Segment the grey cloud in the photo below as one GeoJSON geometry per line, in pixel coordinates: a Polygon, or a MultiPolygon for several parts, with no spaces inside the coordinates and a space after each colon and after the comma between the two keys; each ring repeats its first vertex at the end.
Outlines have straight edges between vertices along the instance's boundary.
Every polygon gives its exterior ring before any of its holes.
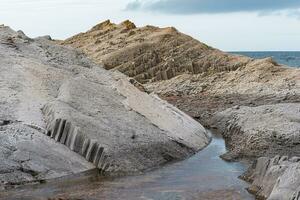
{"type": "Polygon", "coordinates": [[[275,12],[283,10],[295,10],[300,8],[300,0],[157,0],[147,1],[135,0],[127,5],[127,10],[148,10],[161,12],[165,13],[182,14],[197,14],[201,13],[205,14],[212,13],[221,13],[244,12],[275,12]]]}

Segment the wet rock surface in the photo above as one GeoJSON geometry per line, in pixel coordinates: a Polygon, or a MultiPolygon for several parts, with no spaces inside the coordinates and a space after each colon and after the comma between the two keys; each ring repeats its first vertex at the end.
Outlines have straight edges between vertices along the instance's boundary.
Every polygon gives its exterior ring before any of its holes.
{"type": "Polygon", "coordinates": [[[83,200],[94,199],[103,199],[122,200],[126,199],[135,200],[145,199],[158,200],[171,200],[175,199],[182,200],[192,200],[199,199],[207,200],[253,200],[254,196],[248,193],[246,188],[250,185],[237,177],[243,173],[248,165],[245,163],[237,163],[227,162],[218,157],[226,151],[224,140],[218,136],[216,136],[212,133],[213,137],[212,142],[204,149],[193,156],[185,160],[167,165],[157,169],[149,171],[140,175],[115,178],[107,177],[101,177],[98,173],[93,170],[83,173],[47,181],[45,184],[36,185],[35,187],[27,186],[21,186],[15,189],[0,193],[0,199],[9,200],[38,200],[61,199],[79,199],[83,200]]]}
{"type": "Polygon", "coordinates": [[[186,158],[207,145],[210,141],[210,137],[202,126],[186,115],[167,103],[143,93],[131,84],[127,78],[117,72],[109,72],[94,63],[81,53],[75,50],[57,45],[49,37],[29,38],[22,32],[16,32],[5,26],[0,26],[0,35],[0,145],[0,184],[3,190],[10,185],[39,181],[89,170],[98,167],[101,172],[113,175],[138,173],[144,170],[159,166],[165,163],[186,158]],[[142,109],[134,104],[142,104],[145,99],[153,105],[165,109],[159,113],[156,109],[149,110],[149,106],[142,109]],[[170,124],[182,124],[184,131],[179,135],[170,124]],[[140,102],[130,102],[132,95],[141,96],[140,102]],[[164,125],[164,121],[158,122],[155,118],[160,119],[164,116],[169,116],[164,125]],[[126,84],[128,92],[124,92],[120,83],[126,84]]]}

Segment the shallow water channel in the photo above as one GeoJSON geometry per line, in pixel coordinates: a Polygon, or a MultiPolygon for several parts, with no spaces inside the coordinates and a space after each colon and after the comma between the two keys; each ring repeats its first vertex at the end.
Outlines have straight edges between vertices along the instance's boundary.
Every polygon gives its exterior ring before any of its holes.
{"type": "Polygon", "coordinates": [[[53,180],[44,184],[31,186],[26,186],[11,190],[4,193],[0,193],[0,199],[23,199],[21,200],[45,199],[57,197],[68,199],[117,199],[128,200],[143,199],[148,200],[152,199],[157,200],[187,200],[192,199],[205,200],[209,199],[214,200],[227,200],[254,199],[245,189],[248,184],[237,178],[240,175],[244,172],[247,166],[242,163],[230,163],[224,161],[218,157],[226,151],[224,142],[222,138],[215,136],[209,146],[203,150],[187,160],[167,165],[159,169],[148,172],[142,175],[111,179],[105,179],[98,177],[96,171],[87,172],[83,174],[70,177],[53,180]]]}

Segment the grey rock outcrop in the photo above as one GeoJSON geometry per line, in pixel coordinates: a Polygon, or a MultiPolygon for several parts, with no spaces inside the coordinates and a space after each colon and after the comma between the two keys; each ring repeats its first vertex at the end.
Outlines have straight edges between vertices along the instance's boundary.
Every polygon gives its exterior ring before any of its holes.
{"type": "Polygon", "coordinates": [[[116,72],[110,72],[95,64],[84,55],[74,50],[56,44],[48,38],[42,37],[34,39],[29,38],[21,32],[16,32],[3,25],[0,29],[0,146],[0,185],[18,184],[52,178],[85,171],[97,167],[104,173],[113,175],[120,174],[137,173],[161,165],[170,161],[183,159],[203,148],[209,143],[210,137],[202,126],[186,115],[162,100],[142,92],[132,85],[126,77],[116,72]]]}
{"type": "Polygon", "coordinates": [[[223,134],[229,151],[221,157],[228,160],[232,160],[246,158],[255,159],[261,156],[268,156],[272,157],[278,154],[291,156],[299,155],[300,127],[299,105],[300,101],[300,69],[281,65],[275,62],[272,58],[254,59],[243,56],[229,54],[213,48],[190,37],[181,33],[174,28],[160,28],[152,26],[136,27],[131,23],[113,24],[109,20],[97,25],[87,32],[79,34],[59,43],[80,49],[96,62],[102,64],[108,69],[116,69],[134,78],[142,84],[141,88],[149,93],[153,92],[196,119],[202,124],[223,134]]]}
{"type": "Polygon", "coordinates": [[[262,156],[275,156],[276,154],[294,156],[299,155],[300,151],[300,103],[286,103],[284,104],[280,104],[266,105],[255,107],[240,106],[231,108],[216,114],[213,119],[215,126],[220,130],[224,130],[223,135],[226,141],[229,152],[225,155],[223,157],[230,160],[231,159],[247,157],[252,157],[256,158],[262,156]]]}
{"type": "Polygon", "coordinates": [[[300,137],[300,103],[285,103],[281,104],[266,105],[255,107],[237,106],[216,114],[213,119],[216,127],[220,130],[224,130],[223,134],[229,151],[221,157],[230,160],[245,158],[255,158],[260,157],[257,160],[242,177],[253,184],[247,189],[258,197],[256,199],[282,200],[296,200],[300,198],[299,194],[300,184],[299,167],[300,169],[299,161],[300,145],[299,147],[300,137]]]}
{"type": "Polygon", "coordinates": [[[280,200],[296,200],[300,199],[300,161],[300,157],[293,157],[289,158],[286,156],[276,156],[273,158],[261,157],[254,163],[242,177],[246,180],[252,183],[248,190],[252,193],[256,195],[257,199],[280,200]]]}

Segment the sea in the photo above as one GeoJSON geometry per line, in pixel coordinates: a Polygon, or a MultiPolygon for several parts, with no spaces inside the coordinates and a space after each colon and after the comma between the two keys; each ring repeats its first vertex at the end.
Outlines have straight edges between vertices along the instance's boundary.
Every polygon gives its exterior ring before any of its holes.
{"type": "Polygon", "coordinates": [[[277,63],[294,67],[300,68],[300,51],[252,51],[250,52],[246,51],[243,51],[239,52],[228,52],[230,53],[243,55],[254,58],[261,58],[272,57],[277,63]]]}

